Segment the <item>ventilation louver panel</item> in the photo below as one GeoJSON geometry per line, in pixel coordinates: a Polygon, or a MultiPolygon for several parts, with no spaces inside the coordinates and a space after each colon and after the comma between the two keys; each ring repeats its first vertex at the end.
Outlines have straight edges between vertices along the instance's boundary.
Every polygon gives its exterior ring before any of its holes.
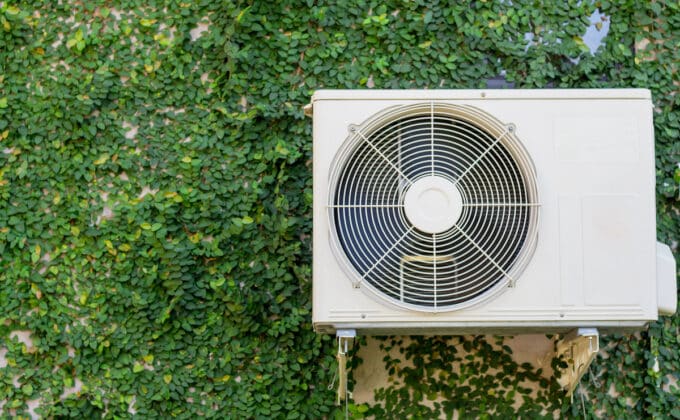
{"type": "Polygon", "coordinates": [[[515,280],[528,261],[535,247],[539,206],[533,164],[514,133],[514,126],[504,124],[474,107],[428,103],[390,108],[359,126],[350,126],[350,133],[331,166],[328,203],[332,246],[338,259],[356,284],[399,306],[423,311],[443,311],[463,308],[493,295],[515,280]]]}

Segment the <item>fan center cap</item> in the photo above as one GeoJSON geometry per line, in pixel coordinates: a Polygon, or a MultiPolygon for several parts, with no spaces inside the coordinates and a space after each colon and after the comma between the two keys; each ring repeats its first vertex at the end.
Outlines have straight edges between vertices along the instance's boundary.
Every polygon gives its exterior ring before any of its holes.
{"type": "Polygon", "coordinates": [[[451,181],[439,176],[429,176],[420,179],[413,183],[405,193],[404,202],[404,208],[407,219],[418,229],[427,233],[438,233],[446,231],[453,227],[460,217],[462,212],[462,197],[458,189],[451,181]]]}

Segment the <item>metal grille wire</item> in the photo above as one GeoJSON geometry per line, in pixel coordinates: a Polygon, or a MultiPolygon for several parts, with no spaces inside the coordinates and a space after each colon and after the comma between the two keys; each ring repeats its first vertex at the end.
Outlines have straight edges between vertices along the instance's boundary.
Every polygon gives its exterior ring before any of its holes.
{"type": "Polygon", "coordinates": [[[536,241],[539,209],[534,165],[515,134],[513,126],[504,124],[476,107],[436,103],[391,107],[359,126],[350,126],[350,134],[331,164],[328,205],[332,248],[354,283],[399,306],[422,311],[446,311],[464,308],[494,295],[516,280],[533,253],[536,241]],[[455,225],[446,231],[432,234],[419,231],[404,214],[404,196],[409,186],[422,177],[435,175],[449,180],[458,188],[463,200],[463,211],[455,225]]]}

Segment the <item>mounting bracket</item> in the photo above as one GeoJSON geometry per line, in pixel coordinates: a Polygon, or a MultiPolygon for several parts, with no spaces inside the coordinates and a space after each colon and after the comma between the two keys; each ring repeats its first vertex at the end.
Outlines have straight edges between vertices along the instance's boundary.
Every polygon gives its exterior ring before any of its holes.
{"type": "Polygon", "coordinates": [[[567,367],[560,369],[561,376],[557,379],[560,384],[567,392],[567,396],[571,397],[577,385],[584,374],[599,351],[599,331],[595,328],[578,328],[570,332],[557,342],[556,355],[558,357],[562,356],[567,363],[567,367]]]}
{"type": "Polygon", "coordinates": [[[353,345],[353,341],[356,336],[356,330],[352,329],[340,329],[336,331],[338,347],[338,352],[336,357],[338,362],[338,368],[337,372],[338,384],[336,405],[340,405],[344,400],[347,405],[347,401],[348,395],[351,399],[351,393],[348,392],[347,387],[347,374],[346,369],[347,355],[350,343],[350,341],[353,345]]]}

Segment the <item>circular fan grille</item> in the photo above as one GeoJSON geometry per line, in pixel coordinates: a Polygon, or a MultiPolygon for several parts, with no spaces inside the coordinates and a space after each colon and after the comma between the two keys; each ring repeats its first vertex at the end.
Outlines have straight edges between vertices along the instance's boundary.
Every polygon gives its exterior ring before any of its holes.
{"type": "Polygon", "coordinates": [[[351,126],[349,136],[336,156],[331,168],[328,205],[333,249],[355,283],[400,306],[418,310],[433,311],[453,310],[468,306],[499,292],[519,275],[533,253],[537,236],[538,204],[534,165],[514,134],[514,126],[501,123],[475,107],[428,103],[390,108],[359,126],[351,126]]]}

